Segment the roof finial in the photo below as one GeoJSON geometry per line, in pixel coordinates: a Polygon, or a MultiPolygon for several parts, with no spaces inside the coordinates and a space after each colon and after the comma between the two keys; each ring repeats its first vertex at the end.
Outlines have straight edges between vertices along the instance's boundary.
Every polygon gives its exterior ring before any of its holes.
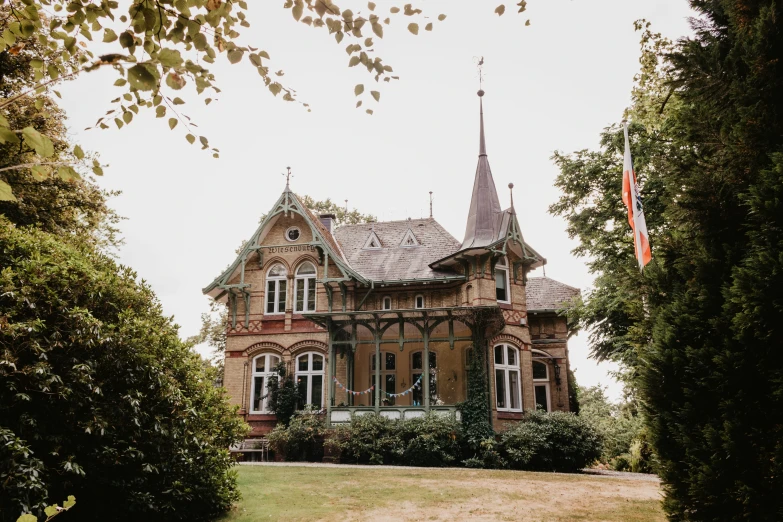
{"type": "Polygon", "coordinates": [[[281,175],[287,176],[286,177],[286,185],[285,190],[286,192],[290,191],[290,186],[289,188],[290,181],[290,177],[292,177],[291,171],[291,167],[290,166],[285,168],[287,168],[287,173],[281,175]]]}
{"type": "Polygon", "coordinates": [[[514,184],[509,182],[508,187],[510,191],[510,205],[511,213],[514,214],[515,212],[513,198],[513,192],[514,184]]]}
{"type": "Polygon", "coordinates": [[[431,191],[429,191],[429,208],[430,212],[429,216],[431,220],[433,217],[433,192],[431,191]]]}
{"type": "Polygon", "coordinates": [[[479,60],[478,65],[480,88],[477,93],[480,99],[480,149],[479,156],[486,156],[486,151],[484,130],[483,113],[483,97],[485,93],[482,88],[483,80],[483,68],[484,60],[483,55],[479,60]]]}

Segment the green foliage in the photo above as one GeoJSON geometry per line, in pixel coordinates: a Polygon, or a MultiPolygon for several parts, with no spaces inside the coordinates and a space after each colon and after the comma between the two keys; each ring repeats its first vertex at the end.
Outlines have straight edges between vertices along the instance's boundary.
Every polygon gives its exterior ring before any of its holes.
{"type": "Polygon", "coordinates": [[[323,214],[330,213],[336,215],[335,225],[348,224],[356,224],[367,223],[377,221],[377,217],[370,214],[363,214],[355,209],[348,211],[346,206],[341,206],[334,202],[329,198],[322,200],[315,200],[311,197],[306,195],[301,199],[304,206],[317,214],[323,214]]]}
{"type": "Polygon", "coordinates": [[[223,392],[213,386],[214,375],[178,336],[176,326],[164,314],[152,291],[128,268],[122,267],[87,244],[75,244],[46,232],[19,228],[0,218],[0,374],[0,415],[4,445],[2,477],[27,476],[19,489],[4,487],[0,499],[0,520],[11,520],[11,514],[30,510],[39,515],[50,498],[62,498],[71,492],[81,500],[74,510],[80,520],[104,520],[107,506],[123,506],[111,511],[114,520],[163,519],[201,519],[227,510],[238,495],[228,447],[244,437],[247,429],[227,402],[223,392]]]}
{"type": "Polygon", "coordinates": [[[334,431],[332,436],[326,443],[330,446],[332,451],[339,454],[341,462],[363,464],[393,464],[396,460],[396,456],[402,451],[401,442],[396,431],[395,422],[384,417],[373,413],[354,417],[350,424],[337,426],[334,431]]]}
{"type": "Polygon", "coordinates": [[[447,466],[459,461],[461,453],[460,443],[462,435],[460,423],[449,416],[445,416],[432,412],[424,416],[396,423],[396,433],[400,440],[400,451],[397,458],[399,463],[405,465],[433,467],[440,467],[447,466]]]}
{"type": "Polygon", "coordinates": [[[544,471],[575,472],[591,464],[600,457],[602,448],[602,439],[598,431],[584,419],[572,413],[532,411],[526,413],[523,421],[501,434],[500,446],[509,466],[513,469],[544,471]]]}
{"type": "Polygon", "coordinates": [[[326,428],[322,416],[317,412],[306,410],[295,413],[287,425],[280,422],[267,437],[271,449],[285,456],[287,461],[320,461],[323,456],[323,447],[326,428]]]}
{"type": "MultiPolygon", "coordinates": [[[[45,517],[44,522],[48,522],[59,515],[70,510],[76,503],[75,497],[71,494],[63,504],[62,508],[57,504],[46,506],[44,512],[45,517]]],[[[38,517],[29,513],[25,513],[18,518],[16,522],[38,522],[38,517]]]]}
{"type": "Polygon", "coordinates": [[[268,408],[276,415],[278,422],[282,423],[284,426],[288,426],[296,411],[304,394],[296,384],[293,377],[288,371],[285,362],[281,362],[273,368],[275,374],[269,377],[268,387],[269,393],[268,408]]]}
{"type": "Polygon", "coordinates": [[[566,193],[552,210],[568,218],[570,232],[581,241],[578,252],[592,257],[591,268],[597,275],[596,288],[581,311],[585,327],[593,327],[593,353],[623,363],[645,409],[646,434],[657,455],[666,494],[664,506],[672,520],[778,520],[783,518],[783,394],[783,324],[780,320],[783,310],[783,153],[783,67],[780,60],[783,36],[779,28],[783,5],[769,0],[739,3],[719,0],[690,3],[698,13],[694,36],[672,45],[646,31],[641,72],[629,114],[636,122],[631,126],[636,169],[640,178],[654,258],[642,274],[634,273],[630,229],[623,221],[619,187],[621,174],[615,126],[603,135],[601,152],[578,152],[557,163],[562,167],[559,185],[566,193]]]}
{"type": "Polygon", "coordinates": [[[619,404],[611,403],[605,395],[605,389],[599,386],[580,389],[580,411],[579,416],[594,426],[601,435],[603,440],[603,451],[600,458],[603,463],[608,463],[620,455],[629,453],[633,443],[643,437],[643,420],[634,404],[630,402],[619,404]]]}

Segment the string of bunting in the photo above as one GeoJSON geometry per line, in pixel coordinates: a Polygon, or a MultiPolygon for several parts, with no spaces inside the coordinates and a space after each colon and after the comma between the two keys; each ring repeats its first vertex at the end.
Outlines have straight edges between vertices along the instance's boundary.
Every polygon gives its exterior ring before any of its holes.
{"type": "Polygon", "coordinates": [[[402,392],[398,393],[389,393],[384,390],[383,391],[385,394],[391,397],[397,397],[404,396],[410,393],[415,389],[419,388],[421,384],[421,379],[424,374],[421,374],[415,383],[408,389],[402,392]]]}
{"type": "Polygon", "coordinates": [[[362,391],[355,391],[347,389],[342,383],[341,384],[335,376],[333,380],[335,384],[348,393],[354,395],[361,395],[369,393],[374,389],[374,386],[372,386],[366,390],[362,391]]]}

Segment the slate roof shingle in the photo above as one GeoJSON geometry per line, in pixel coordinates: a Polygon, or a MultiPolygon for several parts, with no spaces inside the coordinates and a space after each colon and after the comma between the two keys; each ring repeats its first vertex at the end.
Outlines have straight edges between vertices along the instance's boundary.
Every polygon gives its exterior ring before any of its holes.
{"type": "Polygon", "coordinates": [[[527,310],[549,310],[561,308],[574,298],[581,294],[580,290],[550,278],[546,277],[532,277],[528,279],[526,288],[527,306],[527,310]]]}
{"type": "Polygon", "coordinates": [[[333,232],[334,237],[351,267],[365,277],[377,281],[389,281],[442,278],[456,275],[451,271],[433,270],[428,265],[455,252],[460,248],[460,242],[448,233],[438,222],[431,218],[351,225],[342,225],[333,232]],[[383,245],[381,249],[362,249],[373,229],[383,245]],[[409,227],[419,243],[417,247],[404,247],[400,245],[409,227]]]}

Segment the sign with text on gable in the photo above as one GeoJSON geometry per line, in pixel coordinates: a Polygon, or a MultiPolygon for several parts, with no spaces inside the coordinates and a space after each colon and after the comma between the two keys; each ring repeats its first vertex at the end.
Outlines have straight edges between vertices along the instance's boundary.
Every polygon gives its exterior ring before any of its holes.
{"type": "Polygon", "coordinates": [[[263,247],[264,251],[269,254],[276,254],[296,252],[317,252],[316,246],[312,245],[291,245],[287,246],[275,246],[263,247]]]}

